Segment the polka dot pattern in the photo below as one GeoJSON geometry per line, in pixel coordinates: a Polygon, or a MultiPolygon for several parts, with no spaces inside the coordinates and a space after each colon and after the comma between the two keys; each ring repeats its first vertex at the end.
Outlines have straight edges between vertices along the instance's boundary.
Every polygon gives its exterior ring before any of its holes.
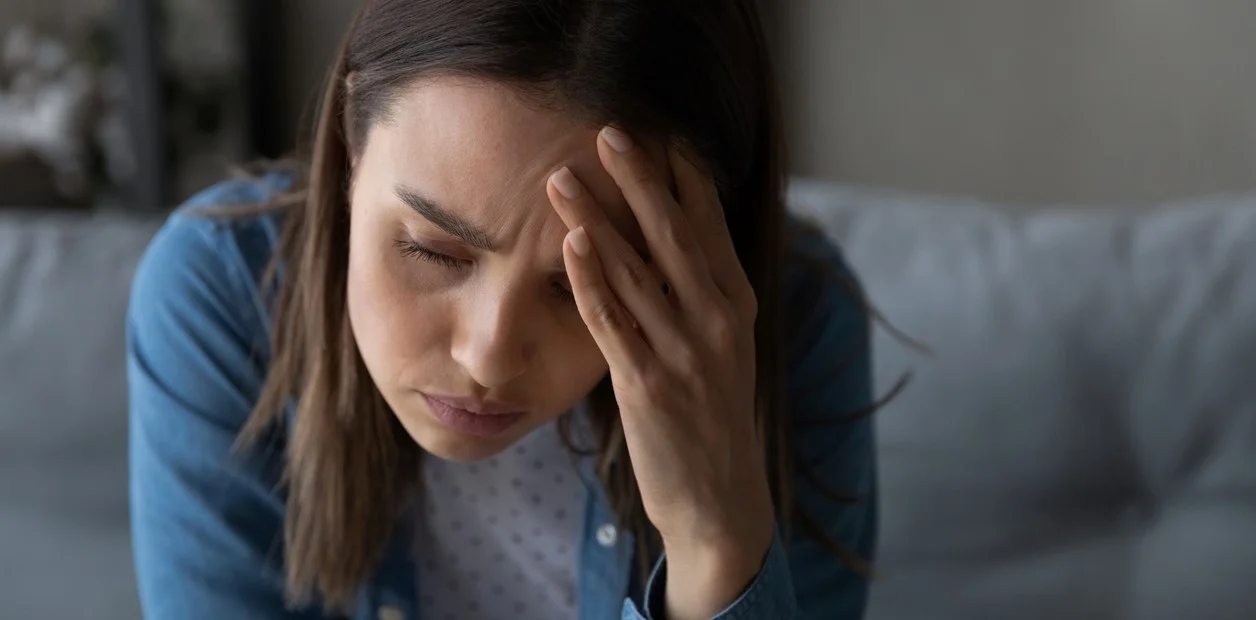
{"type": "Polygon", "coordinates": [[[479,463],[457,463],[429,457],[424,462],[425,501],[416,553],[419,570],[420,617],[463,620],[496,619],[509,617],[576,618],[578,613],[576,594],[579,540],[586,492],[572,460],[562,445],[553,422],[534,431],[509,449],[479,463]]]}

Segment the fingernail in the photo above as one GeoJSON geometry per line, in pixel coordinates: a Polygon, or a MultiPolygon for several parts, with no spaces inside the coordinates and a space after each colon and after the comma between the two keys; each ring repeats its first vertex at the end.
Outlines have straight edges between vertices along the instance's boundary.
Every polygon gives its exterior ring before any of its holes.
{"type": "Polygon", "coordinates": [[[559,191],[566,199],[571,200],[579,198],[582,192],[581,185],[572,172],[567,167],[563,167],[551,176],[552,181],[559,191]]]}
{"type": "Polygon", "coordinates": [[[621,153],[625,153],[633,148],[633,142],[626,133],[611,126],[607,126],[602,129],[601,133],[604,140],[616,151],[621,153]]]}
{"type": "Polygon", "coordinates": [[[589,241],[587,233],[582,226],[571,230],[568,234],[568,242],[577,255],[583,257],[587,256],[589,249],[589,241]]]}

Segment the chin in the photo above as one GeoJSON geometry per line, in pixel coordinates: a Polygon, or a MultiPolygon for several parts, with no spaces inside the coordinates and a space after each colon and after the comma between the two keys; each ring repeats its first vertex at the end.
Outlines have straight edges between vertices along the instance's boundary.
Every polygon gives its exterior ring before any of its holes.
{"type": "Polygon", "coordinates": [[[437,437],[428,437],[421,440],[416,437],[416,441],[425,452],[442,460],[468,462],[478,461],[494,456],[509,447],[514,440],[504,441],[500,437],[488,439],[468,436],[452,433],[443,433],[437,437]]]}

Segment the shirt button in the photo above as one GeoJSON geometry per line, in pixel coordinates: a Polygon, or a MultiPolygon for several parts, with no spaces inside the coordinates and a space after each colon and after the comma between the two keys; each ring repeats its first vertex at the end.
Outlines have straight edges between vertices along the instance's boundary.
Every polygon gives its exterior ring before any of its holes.
{"type": "Polygon", "coordinates": [[[604,524],[598,528],[596,535],[596,539],[601,546],[609,548],[614,546],[617,540],[618,534],[616,527],[611,524],[604,524]]]}
{"type": "Polygon", "coordinates": [[[378,620],[405,620],[403,612],[398,608],[394,606],[387,606],[387,605],[379,608],[377,615],[378,620]]]}

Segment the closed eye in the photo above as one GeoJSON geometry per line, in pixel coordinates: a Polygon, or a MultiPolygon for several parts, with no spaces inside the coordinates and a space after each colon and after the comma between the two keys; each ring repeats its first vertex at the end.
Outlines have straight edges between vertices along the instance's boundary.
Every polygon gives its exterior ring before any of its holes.
{"type": "Polygon", "coordinates": [[[405,256],[422,260],[442,266],[447,268],[454,269],[465,267],[467,262],[426,248],[409,240],[397,240],[395,244],[399,251],[405,256]]]}
{"type": "MultiPolygon", "coordinates": [[[[429,262],[450,269],[460,269],[466,267],[469,261],[455,258],[430,249],[409,240],[397,240],[394,244],[403,256],[429,262]]],[[[556,297],[563,301],[575,305],[574,293],[570,290],[570,286],[565,277],[561,281],[552,283],[552,290],[556,297]]]]}

